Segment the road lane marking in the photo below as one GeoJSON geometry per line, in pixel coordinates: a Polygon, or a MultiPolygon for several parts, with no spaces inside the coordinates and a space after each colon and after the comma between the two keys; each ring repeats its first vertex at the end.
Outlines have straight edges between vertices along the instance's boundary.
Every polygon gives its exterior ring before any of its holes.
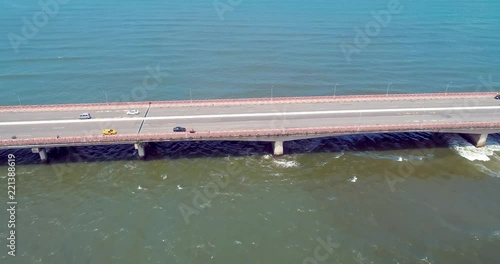
{"type": "Polygon", "coordinates": [[[391,109],[373,109],[351,110],[341,110],[319,111],[291,112],[258,113],[234,114],[195,115],[191,116],[170,116],[125,118],[113,118],[91,119],[82,120],[78,119],[72,120],[56,120],[32,121],[0,122],[0,126],[19,125],[55,124],[87,123],[96,122],[112,122],[135,121],[170,120],[197,119],[217,118],[244,117],[273,117],[294,116],[317,115],[337,114],[370,113],[381,113],[400,112],[402,113],[410,111],[424,112],[435,111],[452,111],[475,110],[491,110],[500,109],[500,106],[479,106],[477,107],[445,107],[423,108],[413,108],[391,109]]]}

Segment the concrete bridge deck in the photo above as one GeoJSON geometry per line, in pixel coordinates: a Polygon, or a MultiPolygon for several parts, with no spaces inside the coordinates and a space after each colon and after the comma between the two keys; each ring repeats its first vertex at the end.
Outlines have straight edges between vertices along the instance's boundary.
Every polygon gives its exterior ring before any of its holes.
{"type": "Polygon", "coordinates": [[[0,107],[0,148],[32,148],[42,156],[45,148],[84,145],[121,144],[135,144],[139,151],[140,156],[144,156],[144,145],[148,142],[191,140],[249,140],[274,142],[276,154],[282,154],[283,141],[324,136],[367,133],[406,132],[426,131],[431,132],[453,132],[470,134],[477,147],[484,144],[487,134],[500,132],[500,101],[494,99],[495,93],[450,93],[445,94],[373,95],[245,99],[149,102],[30,106],[8,106],[0,107]],[[195,129],[197,133],[172,133],[172,127],[181,126],[195,129]],[[118,135],[104,136],[101,131],[106,128],[118,130],[118,135]],[[88,120],[79,120],[78,115],[83,112],[89,112],[93,118],[88,120]],[[125,113],[131,109],[137,109],[141,114],[129,116],[125,113]]]}

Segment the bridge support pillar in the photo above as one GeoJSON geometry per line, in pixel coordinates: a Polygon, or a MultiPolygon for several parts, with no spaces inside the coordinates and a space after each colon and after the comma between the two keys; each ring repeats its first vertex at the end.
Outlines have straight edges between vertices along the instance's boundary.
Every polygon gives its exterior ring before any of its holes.
{"type": "Polygon", "coordinates": [[[135,144],[134,145],[135,149],[138,151],[138,155],[140,159],[144,159],[146,156],[146,150],[145,152],[146,143],[137,143],[135,144]]]}
{"type": "Polygon", "coordinates": [[[32,148],[32,153],[38,153],[42,162],[46,162],[48,161],[47,150],[44,148],[32,148]]]}
{"type": "Polygon", "coordinates": [[[276,156],[280,156],[284,154],[283,145],[283,141],[277,141],[273,142],[273,154],[276,156]]]}
{"type": "Polygon", "coordinates": [[[476,146],[477,147],[482,147],[486,145],[486,143],[488,135],[487,133],[483,134],[462,134],[462,136],[472,144],[476,146]]]}

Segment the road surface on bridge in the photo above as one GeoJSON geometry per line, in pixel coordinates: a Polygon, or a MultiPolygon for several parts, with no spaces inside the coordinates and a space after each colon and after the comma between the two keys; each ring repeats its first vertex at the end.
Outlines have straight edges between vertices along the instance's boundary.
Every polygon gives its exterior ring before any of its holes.
{"type": "MultiPolygon", "coordinates": [[[[408,96],[396,96],[377,97],[373,100],[345,100],[342,96],[315,101],[289,98],[286,104],[278,98],[271,102],[257,99],[251,103],[239,104],[229,101],[218,101],[214,104],[185,101],[181,104],[156,102],[146,103],[138,103],[133,106],[118,104],[106,104],[94,105],[90,108],[80,105],[49,107],[28,106],[24,107],[0,107],[0,140],[10,140],[14,135],[19,139],[31,139],[53,137],[103,136],[100,132],[107,127],[117,130],[119,135],[138,135],[172,133],[172,127],[179,126],[194,129],[198,132],[227,132],[239,130],[302,129],[328,127],[388,125],[411,125],[415,126],[446,123],[480,123],[497,122],[500,111],[500,101],[494,99],[494,93],[476,93],[474,94],[454,94],[422,97],[408,96]],[[80,120],[78,115],[86,111],[92,115],[91,120],[80,120]],[[129,109],[136,109],[140,111],[140,115],[126,115],[129,109]]],[[[113,136],[107,136],[111,141],[113,136]]]]}

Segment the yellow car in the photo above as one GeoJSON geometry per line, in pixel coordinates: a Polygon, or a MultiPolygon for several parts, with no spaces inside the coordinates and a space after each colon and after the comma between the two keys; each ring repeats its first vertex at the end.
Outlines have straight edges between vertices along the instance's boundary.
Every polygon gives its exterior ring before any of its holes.
{"type": "Polygon", "coordinates": [[[117,131],[113,129],[104,129],[102,132],[103,135],[116,135],[117,133],[117,131]]]}

